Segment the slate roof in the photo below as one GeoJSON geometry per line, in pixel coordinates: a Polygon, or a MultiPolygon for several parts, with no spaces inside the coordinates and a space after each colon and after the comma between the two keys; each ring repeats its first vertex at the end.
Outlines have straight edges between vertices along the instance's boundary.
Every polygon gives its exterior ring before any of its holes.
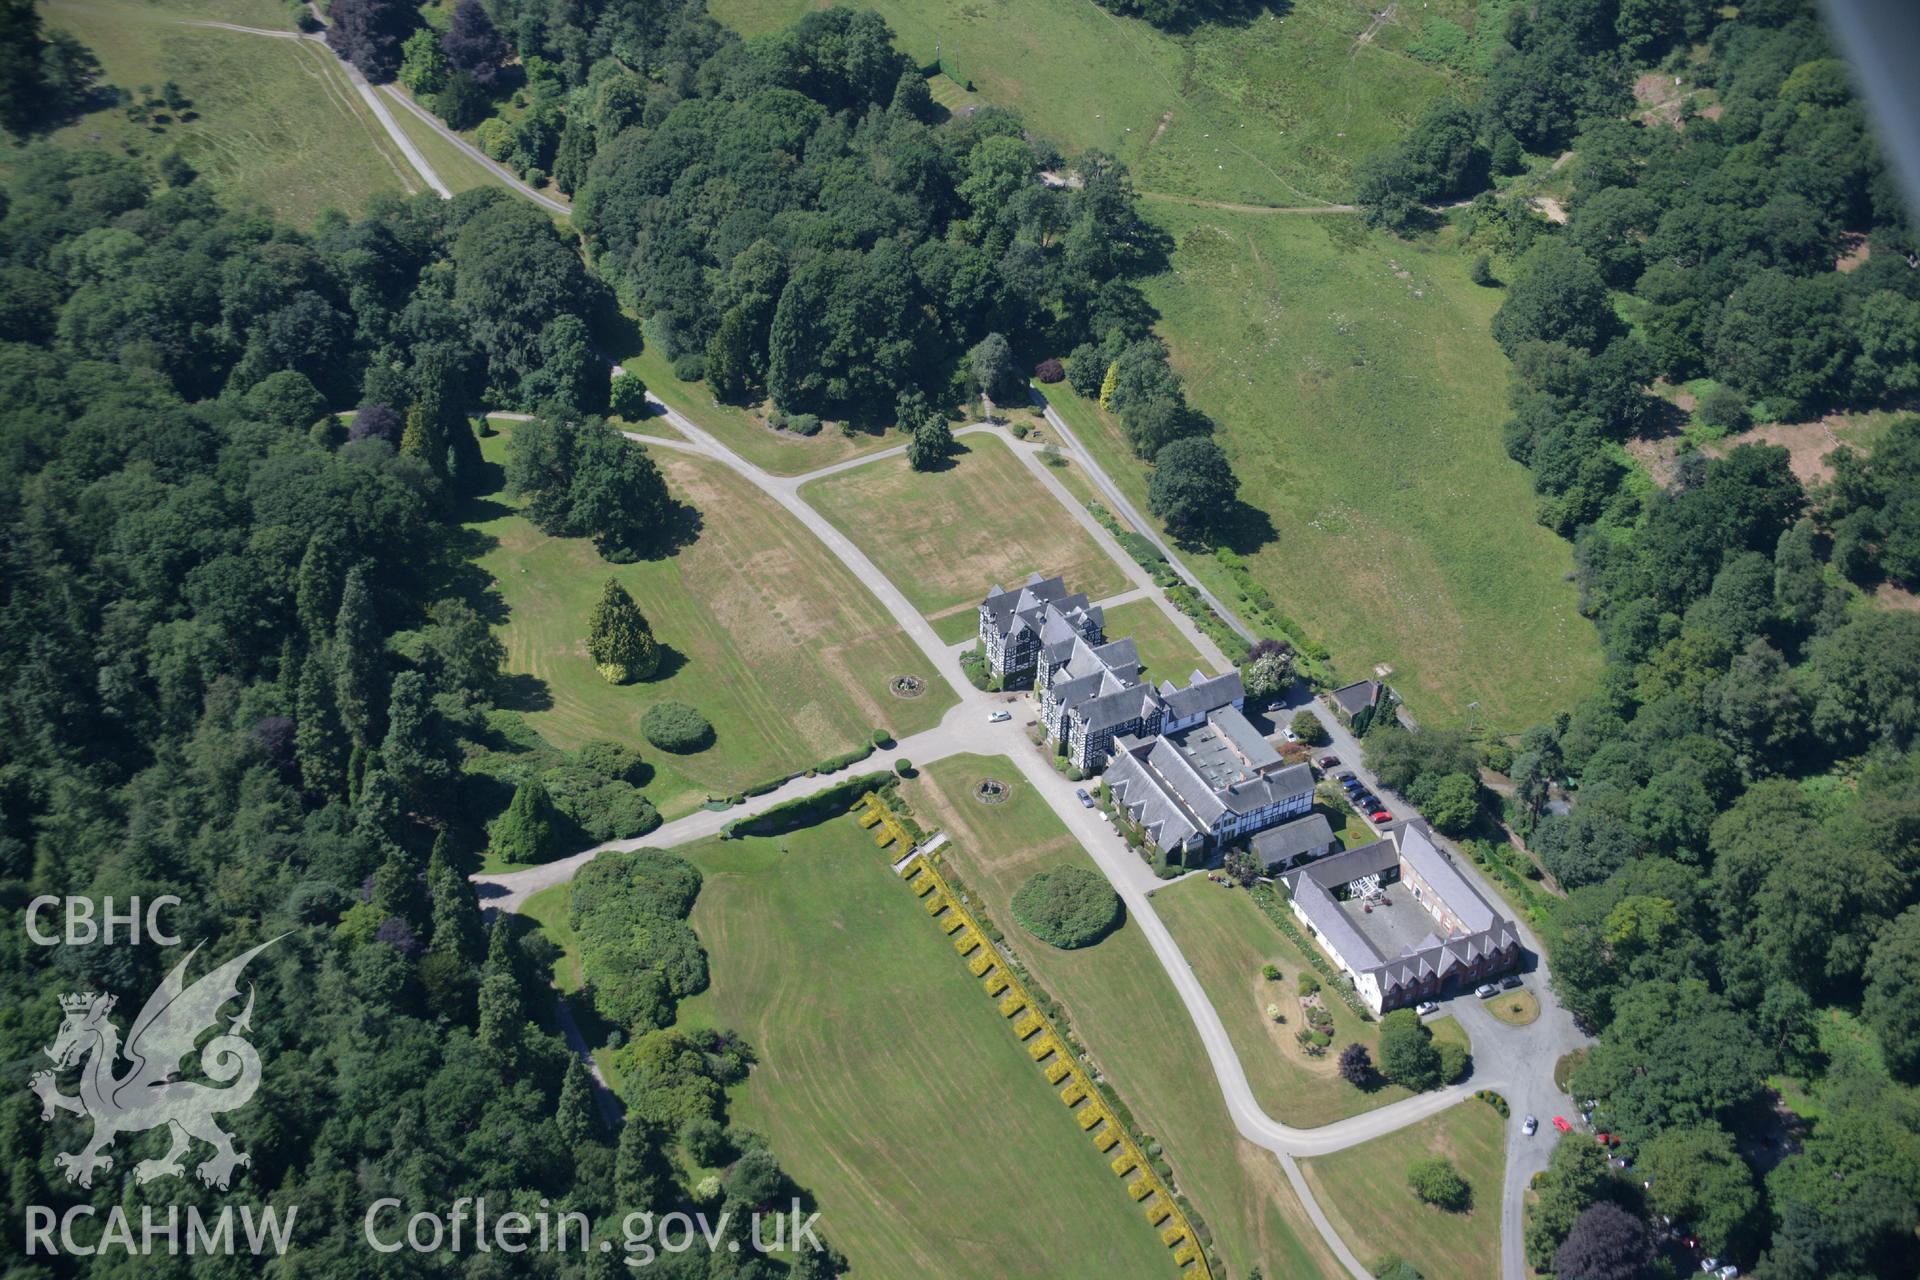
{"type": "Polygon", "coordinates": [[[1105,775],[1106,783],[1116,802],[1128,811],[1163,852],[1199,835],[1202,829],[1174,792],[1160,781],[1149,768],[1145,758],[1165,740],[1122,739],[1127,748],[1116,755],[1105,775]]]}
{"type": "Polygon", "coordinates": [[[989,625],[1004,639],[1024,630],[1032,629],[1044,640],[1056,616],[1069,628],[1075,615],[1090,616],[1096,624],[1103,622],[1103,611],[1097,606],[1091,606],[1085,593],[1068,593],[1062,577],[1043,578],[1036,572],[1018,590],[1010,591],[995,583],[980,606],[987,612],[989,625]]]}
{"type": "Polygon", "coordinates": [[[1401,833],[1399,843],[1401,856],[1413,867],[1469,931],[1476,933],[1492,929],[1500,920],[1499,916],[1461,872],[1451,858],[1435,845],[1421,826],[1410,823],[1401,833]]]}
{"type": "Polygon", "coordinates": [[[1251,841],[1251,851],[1269,867],[1278,865],[1309,851],[1331,844],[1334,836],[1325,814],[1312,813],[1306,816],[1259,833],[1251,841]]]}
{"type": "Polygon", "coordinates": [[[1329,697],[1351,718],[1367,707],[1374,705],[1378,698],[1381,690],[1379,682],[1370,679],[1355,682],[1331,691],[1329,697]]]}
{"type": "Polygon", "coordinates": [[[1220,707],[1236,704],[1244,700],[1244,690],[1239,672],[1235,670],[1222,675],[1210,677],[1195,669],[1189,676],[1189,684],[1184,688],[1177,688],[1170,682],[1162,682],[1160,695],[1167,705],[1170,716],[1176,719],[1186,719],[1207,713],[1220,707]]]}

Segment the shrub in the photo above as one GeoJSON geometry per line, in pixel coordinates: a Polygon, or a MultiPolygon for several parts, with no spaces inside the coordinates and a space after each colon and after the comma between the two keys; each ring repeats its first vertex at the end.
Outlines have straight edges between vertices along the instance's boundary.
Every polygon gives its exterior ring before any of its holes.
{"type": "Polygon", "coordinates": [[[790,432],[805,437],[817,436],[821,429],[821,419],[815,414],[801,413],[788,416],[785,428],[790,432]]]}
{"type": "Polygon", "coordinates": [[[1423,1201],[1450,1212],[1462,1212],[1471,1205],[1471,1189],[1451,1163],[1442,1157],[1431,1157],[1413,1161],[1407,1168],[1408,1186],[1423,1201]]]}
{"type": "Polygon", "coordinates": [[[506,861],[531,863],[547,861],[558,855],[565,835],[563,822],[542,782],[536,779],[521,784],[516,790],[508,809],[493,824],[490,836],[490,848],[506,861]]]}
{"type": "Polygon", "coordinates": [[[610,390],[610,405],[614,413],[621,418],[630,421],[639,421],[648,416],[649,410],[644,381],[634,374],[623,372],[612,379],[610,390]]]}
{"type": "Polygon", "coordinates": [[[1121,917],[1121,900],[1104,877],[1090,868],[1069,865],[1035,873],[1014,893],[1011,904],[1014,917],[1029,933],[1061,949],[1081,948],[1098,941],[1117,925],[1121,917]]]}
{"type": "Polygon", "coordinates": [[[884,728],[877,728],[872,731],[870,740],[875,747],[884,748],[893,744],[894,740],[890,734],[884,728]]]}
{"type": "Polygon", "coordinates": [[[1477,255],[1470,264],[1469,276],[1473,284],[1484,287],[1489,287],[1497,283],[1493,275],[1489,255],[1483,252],[1477,255]]]}
{"type": "Polygon", "coordinates": [[[1370,1053],[1365,1046],[1356,1041],[1346,1046],[1339,1059],[1339,1068],[1342,1078],[1356,1087],[1365,1087],[1373,1078],[1373,1065],[1370,1053]]]}
{"type": "Polygon", "coordinates": [[[1297,984],[1298,995],[1306,996],[1318,993],[1321,989],[1321,983],[1310,972],[1303,971],[1298,975],[1297,984]]]}
{"type": "Polygon", "coordinates": [[[1274,1004],[1269,1004],[1265,1006],[1265,1014],[1271,1020],[1277,1023],[1283,1021],[1283,1016],[1279,1007],[1274,1004]]]}
{"type": "Polygon", "coordinates": [[[679,754],[696,752],[712,744],[714,735],[712,725],[694,708],[676,701],[664,701],[649,707],[642,719],[642,731],[647,740],[660,749],[679,754]]]}
{"type": "Polygon", "coordinates": [[[1277,981],[1282,977],[1282,973],[1278,966],[1271,963],[1264,965],[1261,972],[1264,979],[1271,981],[1277,981]]]}
{"type": "Polygon", "coordinates": [[[1016,439],[1025,440],[1030,433],[1030,429],[1027,424],[1021,423],[1015,423],[1010,428],[1011,433],[1015,436],[1016,439]]]}
{"type": "Polygon", "coordinates": [[[1044,384],[1054,384],[1063,380],[1066,375],[1062,362],[1056,358],[1048,358],[1037,364],[1034,369],[1034,379],[1044,384]]]}
{"type": "Polygon", "coordinates": [[[1321,745],[1327,741],[1327,734],[1323,724],[1311,709],[1303,708],[1292,717],[1290,727],[1300,742],[1311,745],[1321,745]]]}
{"type": "Polygon", "coordinates": [[[1470,1056],[1468,1047],[1456,1041],[1449,1040],[1437,1043],[1440,1082],[1449,1084],[1456,1082],[1466,1074],[1470,1056]]]}
{"type": "Polygon", "coordinates": [[[713,1118],[701,1116],[689,1121],[682,1131],[681,1140],[687,1156],[697,1164],[706,1167],[716,1167],[725,1163],[729,1149],[722,1126],[713,1118]]]}
{"type": "Polygon", "coordinates": [[[677,379],[688,382],[701,380],[705,372],[705,359],[703,354],[698,352],[686,352],[672,361],[672,370],[677,379]]]}
{"type": "Polygon", "coordinates": [[[1699,399],[1697,412],[1702,422],[1715,429],[1730,432],[1744,429],[1750,423],[1750,412],[1746,397],[1735,388],[1718,384],[1699,399]]]}

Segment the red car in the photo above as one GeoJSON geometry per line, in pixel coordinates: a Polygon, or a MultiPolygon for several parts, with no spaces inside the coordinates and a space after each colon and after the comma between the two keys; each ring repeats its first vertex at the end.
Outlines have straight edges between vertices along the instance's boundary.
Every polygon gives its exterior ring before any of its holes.
{"type": "Polygon", "coordinates": [[[1572,1132],[1572,1125],[1562,1116],[1557,1115],[1553,1117],[1553,1124],[1557,1130],[1564,1134],[1572,1132]]]}
{"type": "Polygon", "coordinates": [[[1392,816],[1391,812],[1384,809],[1380,809],[1373,812],[1370,816],[1371,820],[1376,823],[1384,823],[1392,820],[1392,816]]]}
{"type": "Polygon", "coordinates": [[[1338,756],[1329,754],[1319,758],[1318,763],[1321,768],[1326,769],[1334,768],[1339,766],[1341,762],[1338,756]]]}

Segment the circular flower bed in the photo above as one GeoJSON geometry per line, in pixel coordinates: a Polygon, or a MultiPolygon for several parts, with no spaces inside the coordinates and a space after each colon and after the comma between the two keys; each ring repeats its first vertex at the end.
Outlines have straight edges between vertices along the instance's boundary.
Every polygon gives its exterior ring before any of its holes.
{"type": "Polygon", "coordinates": [[[911,675],[899,675],[890,682],[890,689],[894,696],[904,698],[917,698],[925,692],[925,681],[919,677],[911,675]]]}
{"type": "Polygon", "coordinates": [[[1122,902],[1109,883],[1098,873],[1086,867],[1064,866],[1034,874],[1014,893],[1011,904],[1014,918],[1026,931],[1060,949],[1075,949],[1098,941],[1120,923],[1122,902]]]}
{"type": "Polygon", "coordinates": [[[1010,788],[1008,784],[999,780],[990,778],[982,780],[976,784],[974,793],[976,800],[984,804],[993,805],[1003,803],[1010,795],[1010,788]]]}

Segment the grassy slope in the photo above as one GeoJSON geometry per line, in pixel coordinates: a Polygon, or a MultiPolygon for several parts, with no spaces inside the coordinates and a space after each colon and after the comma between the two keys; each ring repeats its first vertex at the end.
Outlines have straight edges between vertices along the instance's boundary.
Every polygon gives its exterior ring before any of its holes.
{"type": "MultiPolygon", "coordinates": [[[[1378,1059],[1378,1023],[1362,1021],[1330,991],[1322,995],[1334,1018],[1333,1047],[1320,1059],[1307,1058],[1296,1043],[1295,1032],[1306,1023],[1296,994],[1296,975],[1311,968],[1302,952],[1271,923],[1244,892],[1226,890],[1203,879],[1191,879],[1156,892],[1154,902],[1216,1008],[1245,1067],[1255,1096],[1265,1111],[1283,1122],[1304,1127],[1318,1126],[1411,1096],[1408,1090],[1391,1084],[1363,1093],[1338,1077],[1337,1054],[1348,1042],[1361,1042],[1378,1059]],[[1274,962],[1284,977],[1275,983],[1261,977],[1261,967],[1274,962]],[[1277,1025],[1264,1015],[1267,1004],[1277,1005],[1287,1021],[1277,1025]]],[[[1431,1023],[1437,1037],[1465,1039],[1457,1023],[1448,1017],[1431,1023]]]]}
{"type": "Polygon", "coordinates": [[[421,189],[419,179],[369,112],[327,51],[312,44],[187,25],[182,17],[290,29],[283,6],[201,0],[164,9],[130,0],[50,0],[41,7],[46,25],[70,31],[98,54],[109,83],[132,90],[175,80],[191,100],[196,119],[167,124],[159,134],[131,123],[119,107],[94,112],[52,135],[59,144],[156,155],[178,149],[220,195],[256,198],[289,223],[309,227],[320,210],[331,207],[358,214],[376,191],[409,192],[421,189]]]}
{"type": "MultiPolygon", "coordinates": [[[[492,546],[478,561],[507,608],[508,670],[534,687],[519,701],[533,727],[555,745],[571,749],[594,737],[637,745],[657,771],[647,792],[668,818],[688,812],[705,800],[856,747],[879,725],[901,735],[932,727],[953,699],[938,680],[917,700],[892,697],[887,684],[897,673],[925,674],[923,655],[884,616],[854,578],[776,507],[719,463],[661,451],[655,454],[677,498],[694,504],[704,517],[699,537],[672,555],[631,565],[610,565],[584,539],[551,539],[497,501],[476,529],[492,546]],[[600,678],[583,649],[586,619],[610,575],[630,590],[662,643],[674,651],[661,678],[617,689],[600,678]],[[645,707],[664,699],[682,700],[700,709],[716,727],[716,746],[690,756],[672,756],[649,747],[639,731],[645,707]]],[[[484,441],[490,461],[505,457],[505,434],[484,441]]]]}
{"type": "Polygon", "coordinates": [[[640,378],[655,395],[683,413],[745,459],[773,475],[799,475],[905,442],[898,433],[844,435],[836,426],[825,427],[812,438],[773,432],[756,414],[740,407],[716,403],[704,381],[682,382],[674,376],[670,366],[658,349],[650,347],[622,359],[622,368],[640,378]]]}
{"type": "MultiPolygon", "coordinates": [[[[1400,53],[1423,20],[1444,15],[1470,27],[1472,0],[1431,0],[1427,7],[1398,6],[1395,19],[1362,45],[1357,39],[1372,23],[1369,0],[1299,0],[1282,14],[1262,12],[1239,24],[1206,26],[1187,36],[1169,35],[1137,20],[1115,17],[1087,0],[979,0],[958,6],[941,0],[871,0],[916,61],[932,63],[937,42],[950,70],[970,78],[985,103],[1019,109],[1029,124],[1067,149],[1100,148],[1127,162],[1143,188],[1185,196],[1286,206],[1347,200],[1353,161],[1394,140],[1449,83],[1447,75],[1400,53]]],[[[717,19],[750,34],[783,26],[828,0],[711,0],[709,9],[717,19]]]]}
{"type": "MultiPolygon", "coordinates": [[[[1284,611],[1329,647],[1343,676],[1359,678],[1384,662],[1420,720],[1518,731],[1584,694],[1601,662],[1592,627],[1578,614],[1567,545],[1534,522],[1530,480],[1500,445],[1508,366],[1486,329],[1502,293],[1470,284],[1464,255],[1375,235],[1349,236],[1346,249],[1327,219],[1232,213],[1160,204],[1150,210],[1177,243],[1170,271],[1145,282],[1193,401],[1213,418],[1242,483],[1242,497],[1267,515],[1274,534],[1252,560],[1253,570],[1284,611]]],[[[1062,386],[1052,397],[1110,472],[1144,508],[1145,475],[1110,420],[1062,386]]],[[[1237,593],[1225,572],[1201,556],[1189,561],[1229,602],[1237,593]]]]}
{"type": "Polygon", "coordinates": [[[1503,1168],[1503,1120],[1485,1103],[1470,1100],[1417,1124],[1345,1151],[1301,1162],[1319,1203],[1361,1261],[1371,1266],[1391,1254],[1413,1259],[1426,1280],[1479,1280],[1499,1273],[1499,1233],[1503,1168]],[[1432,1155],[1449,1158],[1473,1190],[1473,1207],[1464,1214],[1447,1213],[1421,1203],[1407,1187],[1405,1171],[1410,1161],[1432,1155]]]}
{"type": "Polygon", "coordinates": [[[1109,640],[1132,636],[1148,678],[1156,682],[1167,679],[1184,686],[1190,673],[1196,669],[1211,673],[1212,667],[1177,629],[1156,601],[1145,599],[1107,608],[1105,627],[1109,640]]]}
{"type": "Polygon", "coordinates": [[[802,492],[807,501],[859,545],[919,610],[961,618],[963,635],[977,624],[969,611],[993,583],[1014,587],[1034,572],[1064,575],[1070,588],[1095,599],[1120,592],[1129,585],[1123,572],[1062,506],[1045,493],[1019,460],[997,439],[976,436],[961,440],[951,467],[937,472],[913,472],[903,457],[890,458],[807,485],[802,492]]]}
{"type": "Polygon", "coordinates": [[[1203,1216],[1232,1275],[1244,1277],[1257,1262],[1268,1275],[1300,1280],[1339,1273],[1271,1154],[1237,1138],[1188,1015],[1138,927],[1128,922],[1091,948],[1066,953],[1033,941],[1013,922],[1008,904],[1015,888],[1037,869],[1088,859],[1043,800],[1024,786],[1011,762],[1002,757],[957,756],[927,767],[905,790],[923,824],[947,829],[953,841],[946,856],[1031,968],[1041,987],[1066,1006],[1073,1026],[1137,1118],[1169,1154],[1183,1191],[1203,1216]],[[989,807],[970,799],[974,783],[987,776],[1014,783],[1007,802],[989,807]]]}
{"type": "Polygon", "coordinates": [[[841,819],[782,837],[698,844],[682,850],[708,875],[691,921],[710,952],[712,987],[681,1007],[683,1023],[734,1026],[752,1043],[761,1059],[733,1106],[732,1119],[767,1135],[783,1166],[820,1201],[822,1231],[863,1276],[967,1275],[1171,1276],[1168,1256],[1089,1140],[1083,1137],[960,959],[852,819],[841,819]]]}

